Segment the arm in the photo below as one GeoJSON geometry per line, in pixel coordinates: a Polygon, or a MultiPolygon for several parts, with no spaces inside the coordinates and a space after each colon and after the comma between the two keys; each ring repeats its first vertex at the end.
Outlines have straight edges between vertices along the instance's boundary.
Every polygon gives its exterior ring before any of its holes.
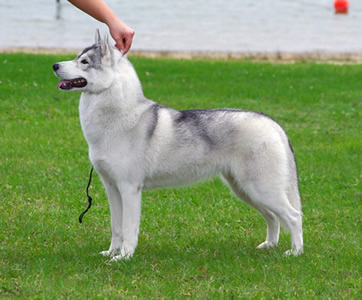
{"type": "Polygon", "coordinates": [[[67,0],[72,4],[99,21],[106,24],[108,27],[111,35],[116,42],[116,47],[122,50],[126,53],[128,52],[131,46],[133,37],[135,33],[134,30],[129,27],[124,23],[120,20],[116,16],[103,0],[67,0]]]}

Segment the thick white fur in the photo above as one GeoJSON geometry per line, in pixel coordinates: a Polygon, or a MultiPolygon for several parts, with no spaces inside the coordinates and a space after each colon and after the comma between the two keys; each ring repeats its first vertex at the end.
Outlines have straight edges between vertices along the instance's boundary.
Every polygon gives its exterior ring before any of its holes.
{"type": "Polygon", "coordinates": [[[208,145],[200,139],[200,135],[191,132],[196,128],[175,124],[180,112],[163,106],[157,110],[157,122],[152,131],[152,137],[148,137],[151,123],[155,121],[149,109],[156,103],[143,97],[141,84],[133,67],[127,59],[119,52],[108,45],[107,37],[103,42],[97,33],[96,44],[103,50],[97,54],[96,49],[90,50],[73,61],[60,63],[56,75],[64,79],[81,77],[86,79],[88,83],[86,87],[73,89],[82,92],[79,109],[82,128],[89,147],[90,160],[102,179],[109,201],[111,216],[112,238],[110,248],[101,254],[111,256],[113,260],[128,258],[132,256],[137,245],[141,211],[141,197],[142,189],[189,184],[219,173],[236,195],[260,211],[268,225],[266,240],[258,248],[269,248],[277,245],[279,237],[280,219],[291,232],[292,248],[286,254],[300,255],[303,251],[302,217],[294,157],[287,138],[281,127],[268,117],[251,112],[226,110],[211,112],[212,118],[206,123],[213,140],[208,145]],[[81,64],[82,59],[95,59],[95,54],[100,60],[101,68],[81,64]]]}

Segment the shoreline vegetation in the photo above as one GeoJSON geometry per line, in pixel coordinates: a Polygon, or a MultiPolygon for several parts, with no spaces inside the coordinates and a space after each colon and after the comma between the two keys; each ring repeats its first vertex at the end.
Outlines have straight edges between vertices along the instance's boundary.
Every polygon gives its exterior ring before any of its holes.
{"type": "MultiPolygon", "coordinates": [[[[188,59],[206,59],[229,60],[246,60],[253,61],[276,62],[286,63],[303,62],[317,62],[343,64],[362,64],[362,52],[337,52],[317,51],[295,52],[278,51],[276,52],[266,52],[246,51],[238,52],[204,51],[182,51],[160,50],[131,50],[128,55],[132,57],[159,58],[188,59]]],[[[49,48],[45,48],[39,47],[35,48],[25,47],[14,47],[10,48],[0,48],[0,53],[18,53],[41,54],[47,54],[62,55],[79,53],[81,49],[49,48]]]]}

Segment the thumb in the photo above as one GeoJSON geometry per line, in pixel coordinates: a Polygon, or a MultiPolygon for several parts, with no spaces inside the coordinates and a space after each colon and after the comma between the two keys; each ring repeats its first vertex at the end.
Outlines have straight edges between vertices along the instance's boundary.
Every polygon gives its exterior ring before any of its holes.
{"type": "Polygon", "coordinates": [[[123,39],[117,39],[116,42],[115,46],[121,51],[125,51],[125,45],[123,39]]]}

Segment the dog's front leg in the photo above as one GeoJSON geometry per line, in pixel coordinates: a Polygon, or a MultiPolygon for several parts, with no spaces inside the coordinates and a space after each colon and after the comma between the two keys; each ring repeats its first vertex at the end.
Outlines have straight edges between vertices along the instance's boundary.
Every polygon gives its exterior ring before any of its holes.
{"type": "Polygon", "coordinates": [[[119,255],[113,257],[111,261],[116,261],[122,259],[127,259],[132,257],[138,242],[138,236],[140,223],[141,207],[141,200],[142,190],[141,185],[135,184],[125,183],[120,185],[119,190],[121,194],[122,199],[123,215],[123,222],[122,226],[123,232],[123,241],[121,249],[119,255]]]}
{"type": "Polygon", "coordinates": [[[119,254],[121,250],[123,239],[123,228],[122,230],[123,222],[123,217],[122,198],[117,186],[113,183],[109,182],[101,176],[104,186],[106,190],[109,204],[110,208],[111,219],[112,239],[111,244],[109,250],[100,252],[103,256],[114,256],[119,254]]]}

